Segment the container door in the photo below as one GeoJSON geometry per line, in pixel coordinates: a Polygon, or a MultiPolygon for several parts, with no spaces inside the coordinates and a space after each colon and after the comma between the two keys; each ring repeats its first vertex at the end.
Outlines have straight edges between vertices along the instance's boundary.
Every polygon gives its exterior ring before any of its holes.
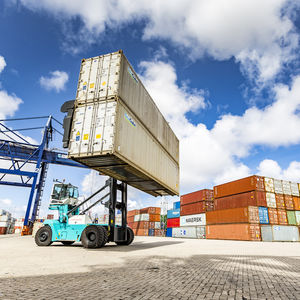
{"type": "Polygon", "coordinates": [[[96,96],[95,92],[96,90],[96,86],[97,76],[99,64],[99,59],[100,58],[96,57],[92,59],[91,60],[90,71],[88,80],[87,84],[88,82],[87,90],[88,88],[87,99],[89,100],[93,100],[96,96]]]}
{"type": "Polygon", "coordinates": [[[116,101],[112,101],[114,102],[108,102],[106,108],[104,124],[103,140],[102,151],[106,152],[107,151],[112,151],[113,147],[114,137],[114,131],[116,116],[116,101]]]}
{"type": "Polygon", "coordinates": [[[85,115],[82,132],[81,142],[80,153],[88,153],[89,151],[89,143],[91,139],[92,124],[93,112],[93,105],[89,105],[85,106],[86,110],[85,111],[85,115]]]}
{"type": "Polygon", "coordinates": [[[81,69],[79,81],[78,85],[77,98],[79,100],[86,100],[88,87],[90,70],[91,64],[91,59],[89,59],[84,61],[83,61],[81,65],[81,69]]]}
{"type": "Polygon", "coordinates": [[[100,102],[98,105],[95,120],[95,127],[93,141],[93,150],[92,148],[93,153],[100,152],[102,151],[102,147],[104,130],[104,126],[106,107],[107,102],[100,102]]]}

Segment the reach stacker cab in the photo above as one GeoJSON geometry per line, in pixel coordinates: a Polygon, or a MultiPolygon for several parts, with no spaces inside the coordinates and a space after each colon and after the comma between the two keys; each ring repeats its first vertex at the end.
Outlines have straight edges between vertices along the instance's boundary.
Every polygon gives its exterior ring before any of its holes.
{"type": "Polygon", "coordinates": [[[89,197],[81,202],[78,199],[78,189],[70,184],[59,183],[54,184],[49,207],[50,210],[57,210],[59,215],[58,220],[45,220],[44,226],[39,229],[35,236],[35,241],[38,246],[48,246],[55,242],[60,242],[65,245],[70,245],[76,242],[81,242],[85,248],[98,248],[102,247],[109,242],[114,242],[119,245],[129,245],[133,242],[134,234],[131,228],[127,227],[127,183],[118,183],[116,179],[111,178],[106,181],[105,185],[89,197]],[[90,209],[99,203],[105,205],[109,210],[109,221],[108,225],[98,224],[93,224],[90,217],[85,213],[90,209]],[[107,188],[110,190],[88,207],[80,211],[80,207],[87,203],[91,199],[107,188]],[[121,211],[122,219],[120,226],[115,224],[115,217],[117,209],[121,211]],[[121,191],[121,201],[117,202],[117,192],[121,191]]]}

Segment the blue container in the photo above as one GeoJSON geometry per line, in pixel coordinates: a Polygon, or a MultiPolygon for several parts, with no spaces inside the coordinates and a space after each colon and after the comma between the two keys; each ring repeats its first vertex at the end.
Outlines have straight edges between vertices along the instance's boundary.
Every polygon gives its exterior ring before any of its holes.
{"type": "Polygon", "coordinates": [[[176,201],[178,202],[174,202],[173,205],[173,209],[180,209],[180,201],[176,201]]]}
{"type": "Polygon", "coordinates": [[[154,229],[149,229],[148,236],[154,236],[155,234],[155,233],[154,229]]]}
{"type": "Polygon", "coordinates": [[[169,219],[173,218],[177,218],[180,217],[180,208],[178,209],[168,210],[167,213],[167,218],[169,219]]]}
{"type": "Polygon", "coordinates": [[[260,207],[258,208],[259,210],[259,220],[260,224],[269,224],[268,208],[264,207],[260,207]]]}
{"type": "Polygon", "coordinates": [[[172,237],[172,228],[167,228],[166,233],[166,237],[172,237]]]}

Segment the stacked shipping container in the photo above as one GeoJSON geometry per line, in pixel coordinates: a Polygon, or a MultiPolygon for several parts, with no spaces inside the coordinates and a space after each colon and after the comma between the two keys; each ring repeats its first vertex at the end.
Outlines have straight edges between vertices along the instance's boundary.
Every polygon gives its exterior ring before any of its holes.
{"type": "Polygon", "coordinates": [[[9,212],[3,209],[0,209],[0,234],[10,234],[14,233],[15,222],[17,220],[13,218],[9,212]]]}
{"type": "Polygon", "coordinates": [[[165,236],[164,231],[161,227],[161,209],[158,207],[149,207],[137,210],[128,211],[127,216],[127,220],[128,226],[132,228],[136,236],[165,236]]]}

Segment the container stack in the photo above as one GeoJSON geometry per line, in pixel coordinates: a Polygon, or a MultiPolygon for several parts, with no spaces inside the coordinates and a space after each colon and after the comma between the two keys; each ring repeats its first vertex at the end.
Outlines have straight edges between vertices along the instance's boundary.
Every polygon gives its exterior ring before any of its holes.
{"type": "Polygon", "coordinates": [[[24,222],[24,218],[18,218],[15,223],[14,230],[15,233],[21,233],[22,231],[23,226],[24,222]]]}
{"type": "Polygon", "coordinates": [[[161,208],[157,207],[146,207],[148,208],[143,208],[139,210],[128,211],[127,216],[127,220],[128,226],[132,228],[136,236],[164,236],[164,231],[161,227],[161,208]]]}
{"type": "Polygon", "coordinates": [[[256,176],[252,176],[241,179],[220,185],[214,187],[215,207],[215,211],[208,212],[206,216],[207,226],[207,239],[223,239],[263,241],[299,241],[299,229],[296,225],[300,225],[299,206],[299,188],[298,184],[266,177],[256,176]]]}
{"type": "Polygon", "coordinates": [[[12,215],[7,211],[3,209],[0,209],[0,234],[6,234],[13,233],[14,229],[12,226],[12,223],[14,227],[14,219],[10,216],[12,215]]]}
{"type": "Polygon", "coordinates": [[[180,201],[178,201],[173,203],[173,207],[172,209],[167,211],[167,225],[166,236],[168,237],[172,237],[173,230],[176,228],[180,227],[180,201]]]}

